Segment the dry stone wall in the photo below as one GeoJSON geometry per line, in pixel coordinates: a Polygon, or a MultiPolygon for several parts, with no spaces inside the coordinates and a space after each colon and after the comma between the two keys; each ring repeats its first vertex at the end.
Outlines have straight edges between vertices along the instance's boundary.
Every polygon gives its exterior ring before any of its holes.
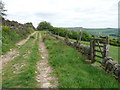
{"type": "Polygon", "coordinates": [[[35,28],[35,27],[31,25],[28,25],[19,23],[16,21],[4,20],[6,19],[2,18],[2,24],[3,26],[7,26],[11,28],[11,29],[18,30],[24,30],[28,28],[36,29],[35,28]]]}

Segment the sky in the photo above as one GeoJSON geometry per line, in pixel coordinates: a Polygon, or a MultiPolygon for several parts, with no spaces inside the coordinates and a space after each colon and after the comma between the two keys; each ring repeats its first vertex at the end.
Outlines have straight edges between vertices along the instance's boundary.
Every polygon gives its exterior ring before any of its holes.
{"type": "Polygon", "coordinates": [[[3,0],[3,1],[5,4],[5,9],[7,9],[7,19],[12,20],[18,21],[20,23],[32,22],[36,28],[41,21],[45,21],[49,22],[55,27],[75,27],[94,28],[109,28],[107,27],[116,28],[118,27],[118,4],[119,0],[3,0]]]}

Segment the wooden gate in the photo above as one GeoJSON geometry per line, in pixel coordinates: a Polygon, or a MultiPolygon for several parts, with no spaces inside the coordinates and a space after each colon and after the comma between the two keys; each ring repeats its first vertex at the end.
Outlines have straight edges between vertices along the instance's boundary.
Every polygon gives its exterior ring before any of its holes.
{"type": "Polygon", "coordinates": [[[90,57],[92,62],[98,61],[97,62],[101,63],[101,61],[99,61],[95,58],[97,57],[103,60],[104,58],[108,56],[110,47],[109,42],[109,38],[107,37],[102,37],[102,36],[98,38],[94,36],[93,35],[93,39],[90,44],[91,52],[91,53],[90,57]],[[99,54],[100,55],[97,54],[98,52],[99,54]]]}

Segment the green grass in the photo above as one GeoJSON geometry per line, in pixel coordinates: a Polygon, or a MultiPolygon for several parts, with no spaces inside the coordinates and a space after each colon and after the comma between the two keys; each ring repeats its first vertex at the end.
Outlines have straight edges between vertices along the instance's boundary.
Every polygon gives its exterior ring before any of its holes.
{"type": "Polygon", "coordinates": [[[119,54],[118,50],[119,52],[120,47],[112,46],[110,47],[110,51],[109,55],[115,60],[119,61],[120,59],[119,54]]]}
{"type": "Polygon", "coordinates": [[[41,60],[41,59],[38,47],[39,43],[39,34],[36,35],[38,36],[35,35],[31,38],[22,46],[17,47],[17,49],[20,53],[20,56],[17,57],[11,61],[7,63],[8,64],[4,67],[3,72],[3,79],[2,79],[3,81],[2,82],[3,88],[35,88],[39,87],[37,85],[37,81],[35,79],[36,74],[35,71],[37,71],[36,65],[37,61],[41,60]],[[22,67],[20,66],[25,65],[22,67]],[[37,38],[36,40],[34,39],[37,38]],[[26,54],[26,58],[25,56],[26,54]],[[36,38],[33,38],[34,37],[36,38]],[[15,72],[17,73],[14,73],[15,72]]]}
{"type": "Polygon", "coordinates": [[[64,42],[57,40],[53,37],[47,35],[45,42],[48,50],[49,52],[49,62],[51,66],[52,66],[54,70],[54,74],[58,77],[59,84],[59,88],[116,88],[120,87],[118,83],[112,76],[108,75],[105,71],[97,69],[96,67],[92,67],[91,65],[86,63],[85,61],[85,57],[82,56],[78,51],[71,47],[66,45],[64,42]]]}
{"type": "Polygon", "coordinates": [[[13,30],[8,27],[3,27],[2,34],[2,54],[4,54],[8,51],[13,48],[15,48],[15,44],[19,42],[19,41],[24,39],[27,38],[28,35],[32,32],[34,31],[32,30],[28,30],[30,29],[24,30],[13,30]]]}

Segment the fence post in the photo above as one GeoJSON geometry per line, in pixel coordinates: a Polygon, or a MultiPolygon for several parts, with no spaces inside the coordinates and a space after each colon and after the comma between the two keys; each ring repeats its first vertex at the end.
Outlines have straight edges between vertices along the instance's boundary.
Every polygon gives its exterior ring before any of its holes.
{"type": "Polygon", "coordinates": [[[91,53],[90,57],[91,59],[91,63],[95,62],[95,36],[93,36],[93,39],[90,43],[90,47],[91,53]]]}
{"type": "Polygon", "coordinates": [[[65,39],[66,43],[68,42],[68,31],[67,31],[65,39]]]}
{"type": "Polygon", "coordinates": [[[57,34],[58,34],[59,37],[59,30],[57,34]]]}
{"type": "Polygon", "coordinates": [[[80,35],[78,40],[79,46],[81,44],[82,34],[82,30],[81,29],[79,35],[80,35]]]}
{"type": "Polygon", "coordinates": [[[107,57],[108,56],[109,56],[110,45],[109,44],[109,37],[107,35],[106,40],[104,47],[104,54],[103,58],[107,57]]]}
{"type": "Polygon", "coordinates": [[[93,39],[90,43],[90,55],[91,63],[95,62],[95,41],[93,39]]]}
{"type": "Polygon", "coordinates": [[[92,63],[93,57],[93,40],[91,40],[90,43],[90,59],[92,63]]]}
{"type": "Polygon", "coordinates": [[[79,43],[79,35],[77,38],[77,43],[79,43]]]}

